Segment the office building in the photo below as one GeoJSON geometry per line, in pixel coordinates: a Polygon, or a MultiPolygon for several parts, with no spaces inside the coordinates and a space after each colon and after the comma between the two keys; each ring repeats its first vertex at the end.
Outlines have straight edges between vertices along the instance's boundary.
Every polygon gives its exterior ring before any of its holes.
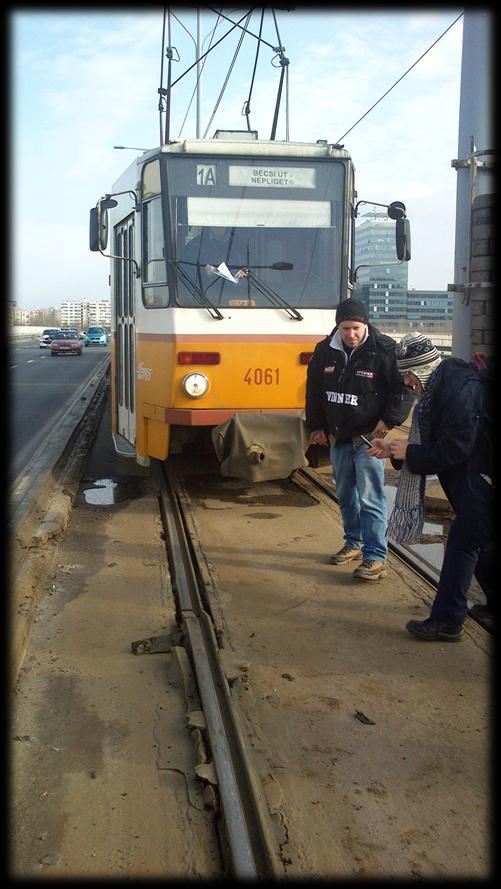
{"type": "Polygon", "coordinates": [[[419,329],[432,330],[450,330],[452,323],[454,295],[446,291],[408,290],[408,277],[409,263],[399,263],[396,256],[395,239],[395,223],[384,211],[374,210],[361,215],[362,222],[356,227],[355,246],[355,265],[357,272],[353,295],[366,304],[370,321],[383,330],[390,331],[419,329]]]}
{"type": "Polygon", "coordinates": [[[407,307],[408,263],[399,263],[396,256],[395,237],[395,222],[389,218],[385,212],[378,210],[370,210],[361,216],[361,223],[356,227],[355,244],[355,256],[356,280],[353,295],[366,303],[370,321],[376,324],[382,323],[392,326],[406,319],[407,307]]]}
{"type": "Polygon", "coordinates": [[[410,289],[407,294],[407,320],[413,329],[425,328],[429,330],[436,329],[443,329],[452,330],[452,324],[454,305],[454,293],[446,291],[435,291],[410,289]]]}

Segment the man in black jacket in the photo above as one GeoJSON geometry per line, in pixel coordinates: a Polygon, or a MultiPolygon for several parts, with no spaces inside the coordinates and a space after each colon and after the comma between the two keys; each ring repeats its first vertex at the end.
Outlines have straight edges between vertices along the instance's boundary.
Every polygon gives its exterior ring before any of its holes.
{"type": "Polygon", "coordinates": [[[398,372],[394,353],[396,342],[369,324],[365,305],[350,297],[337,305],[336,326],[331,334],[317,345],[308,367],[306,390],[306,423],[311,432],[311,441],[321,445],[329,445],[336,490],[344,525],[344,545],[330,560],[332,564],[340,565],[362,557],[362,564],[354,570],[353,576],[365,580],[376,580],[384,576],[387,552],[387,504],[384,489],[384,463],[371,458],[361,436],[382,439],[393,426],[401,424],[409,413],[413,400],[412,394],[406,389],[398,372]]]}
{"type": "Polygon", "coordinates": [[[418,333],[407,334],[396,348],[397,363],[406,385],[413,389],[418,399],[408,440],[396,439],[390,443],[375,439],[369,454],[381,458],[390,457],[394,466],[402,471],[388,528],[388,535],[397,542],[410,542],[419,538],[424,519],[424,487],[427,474],[436,474],[456,515],[449,529],[439,584],[429,617],[424,620],[410,620],[405,627],[414,636],[423,640],[459,641],[463,634],[463,624],[468,610],[467,595],[474,574],[487,598],[486,610],[492,621],[494,616],[493,560],[495,547],[493,470],[490,431],[481,426],[489,423],[490,382],[482,382],[480,375],[471,364],[454,357],[442,360],[428,338],[418,333]]]}

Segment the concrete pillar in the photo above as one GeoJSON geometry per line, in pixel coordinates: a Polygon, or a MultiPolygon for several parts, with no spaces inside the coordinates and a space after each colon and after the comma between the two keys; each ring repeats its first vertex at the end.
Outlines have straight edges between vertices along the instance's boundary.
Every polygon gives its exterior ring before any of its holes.
{"type": "Polygon", "coordinates": [[[492,219],[494,192],[493,172],[492,101],[492,16],[489,11],[468,11],[464,12],[458,147],[458,158],[451,163],[457,171],[456,221],[454,284],[449,286],[455,293],[453,321],[452,354],[468,360],[474,351],[488,352],[493,330],[492,302],[493,298],[493,223],[492,219]]]}

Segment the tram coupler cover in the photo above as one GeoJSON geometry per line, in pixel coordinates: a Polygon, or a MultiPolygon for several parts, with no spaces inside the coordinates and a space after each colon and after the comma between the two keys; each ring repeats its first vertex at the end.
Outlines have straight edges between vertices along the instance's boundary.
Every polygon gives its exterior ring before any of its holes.
{"type": "Polygon", "coordinates": [[[309,446],[309,434],[303,418],[295,414],[252,412],[237,413],[231,418],[212,430],[212,439],[222,475],[256,482],[261,481],[287,478],[294,470],[308,466],[305,454],[309,446]]]}

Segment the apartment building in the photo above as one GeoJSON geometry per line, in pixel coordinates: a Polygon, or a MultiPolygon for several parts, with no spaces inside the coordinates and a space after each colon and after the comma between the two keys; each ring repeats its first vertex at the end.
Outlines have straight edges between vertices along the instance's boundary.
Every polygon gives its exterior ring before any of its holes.
{"type": "Polygon", "coordinates": [[[60,312],[61,326],[66,327],[76,327],[79,329],[84,329],[90,325],[97,324],[101,324],[107,326],[111,326],[111,306],[109,300],[104,299],[96,302],[86,301],[66,301],[61,304],[60,312]]]}

